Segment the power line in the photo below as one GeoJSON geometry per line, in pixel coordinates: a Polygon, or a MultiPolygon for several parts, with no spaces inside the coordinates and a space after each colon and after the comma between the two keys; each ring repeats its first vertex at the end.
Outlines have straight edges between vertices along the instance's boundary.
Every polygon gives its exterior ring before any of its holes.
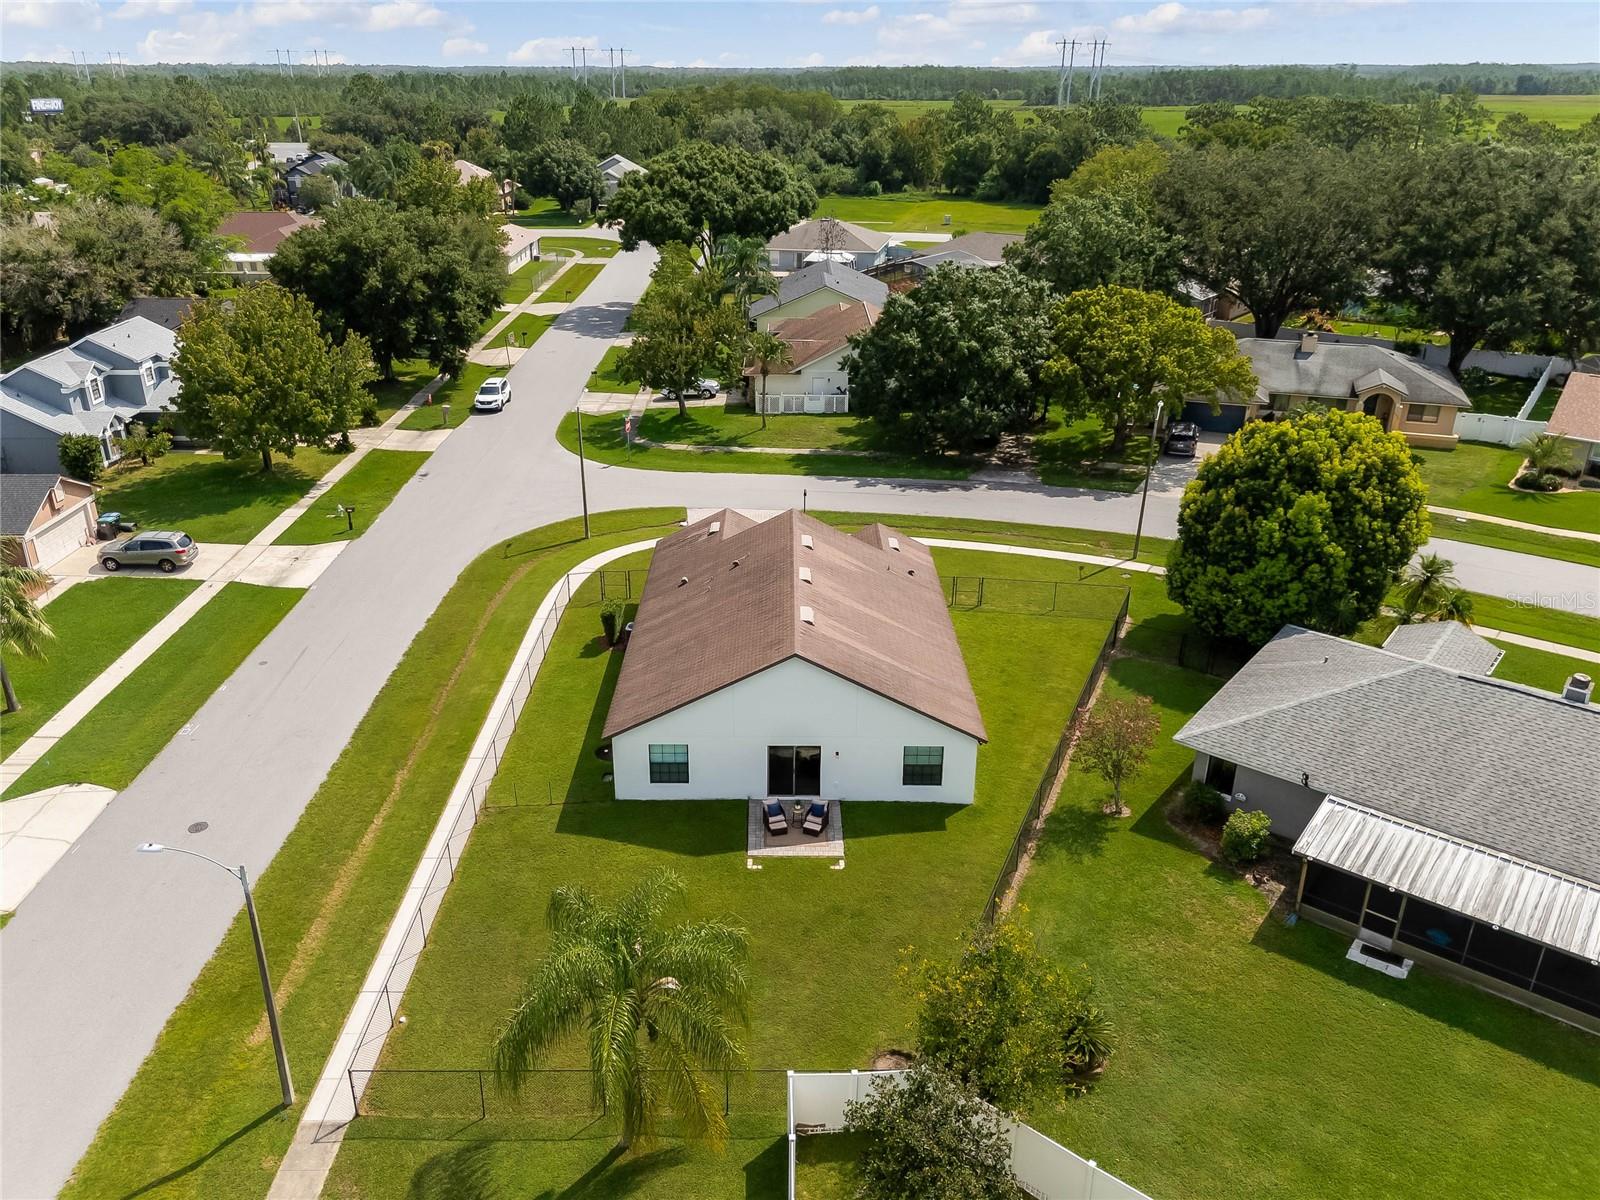
{"type": "Polygon", "coordinates": [[[1057,107],[1062,107],[1064,103],[1070,106],[1071,100],[1072,77],[1075,65],[1075,51],[1079,42],[1075,39],[1070,40],[1062,39],[1057,44],[1062,48],[1060,76],[1058,82],[1057,107]]]}

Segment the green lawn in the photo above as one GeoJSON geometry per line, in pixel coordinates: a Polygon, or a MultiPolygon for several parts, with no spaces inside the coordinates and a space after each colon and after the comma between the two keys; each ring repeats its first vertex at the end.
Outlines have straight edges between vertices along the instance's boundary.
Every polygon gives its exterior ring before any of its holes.
{"type": "Polygon", "coordinates": [[[1503,657],[1493,673],[1495,677],[1509,680],[1558,694],[1573,673],[1583,673],[1593,678],[1600,673],[1600,665],[1590,661],[1492,639],[1503,652],[1503,657]]]}
{"type": "Polygon", "coordinates": [[[322,495],[277,540],[277,544],[303,545],[352,540],[366,530],[428,457],[426,453],[377,449],[368,452],[349,472],[322,495]],[[353,521],[334,511],[340,505],[354,508],[353,521]]]}
{"type": "Polygon", "coordinates": [[[580,223],[552,197],[534,199],[528,208],[518,210],[510,219],[510,223],[529,227],[572,228],[586,228],[592,226],[592,220],[580,223]]]}
{"type": "Polygon", "coordinates": [[[118,511],[138,521],[142,529],[179,529],[202,542],[246,543],[296,500],[341,459],[338,454],[302,446],[291,459],[275,456],[271,472],[263,473],[257,460],[227,460],[218,455],[175,451],[145,467],[111,473],[103,481],[96,501],[100,512],[118,511]]]}
{"type": "Polygon", "coordinates": [[[1515,492],[1506,486],[1525,458],[1519,449],[1464,442],[1451,450],[1415,450],[1422,460],[1421,472],[1429,487],[1428,504],[1472,511],[1557,528],[1600,533],[1600,491],[1548,494],[1515,492]]]}
{"type": "Polygon", "coordinates": [[[1472,621],[1476,625],[1600,652],[1600,617],[1592,617],[1557,609],[1519,603],[1498,597],[1474,593],[1472,621]]]}
{"type": "Polygon", "coordinates": [[[620,243],[614,240],[602,238],[570,237],[541,237],[539,245],[540,255],[547,255],[554,251],[564,251],[590,258],[611,258],[621,250],[620,243]]]}
{"type": "Polygon", "coordinates": [[[879,230],[902,232],[975,232],[1020,233],[1033,223],[1043,210],[1041,206],[1022,203],[982,201],[928,192],[887,193],[877,197],[829,195],[822,198],[814,215],[833,217],[879,230]]]}
{"type": "Polygon", "coordinates": [[[689,408],[688,417],[680,416],[675,406],[657,405],[644,415],[640,431],[649,440],[705,445],[782,448],[791,449],[808,448],[900,453],[875,421],[853,414],[769,414],[764,425],[761,416],[743,405],[689,408]]]}
{"type": "Polygon", "coordinates": [[[186,579],[133,579],[93,580],[75,585],[41,610],[55,633],[44,658],[30,659],[8,654],[6,665],[21,706],[18,712],[0,715],[0,740],[7,755],[30,736],[200,584],[186,579]]]}
{"type": "Polygon", "coordinates": [[[566,259],[542,258],[526,264],[509,275],[501,297],[504,304],[518,304],[525,300],[546,283],[559,269],[566,259]]]}
{"type": "Polygon", "coordinates": [[[1496,118],[1515,112],[1523,113],[1532,120],[1549,122],[1561,128],[1570,129],[1578,128],[1600,112],[1600,95],[1537,95],[1521,96],[1499,95],[1479,96],[1480,101],[1496,118]]]}
{"type": "MultiPolygon", "coordinates": [[[[1485,382],[1479,383],[1476,375],[1469,375],[1469,381],[1462,385],[1472,402],[1472,411],[1504,416],[1516,416],[1537,382],[1537,378],[1527,378],[1490,374],[1485,382]]],[[[1546,388],[1529,417],[1534,420],[1547,420],[1562,390],[1559,385],[1552,383],[1546,388]]]]}
{"type": "Polygon", "coordinates": [[[1460,541],[1544,557],[1600,566],[1600,543],[1579,538],[1519,529],[1489,522],[1431,514],[1431,537],[1460,541]]]}
{"type": "MultiPolygon", "coordinates": [[[[1069,422],[1056,406],[1051,406],[1043,431],[1033,437],[1032,442],[1042,482],[1053,486],[1087,488],[1123,492],[1134,492],[1143,483],[1145,472],[1135,466],[1109,465],[1104,461],[1111,453],[1112,434],[1095,416],[1069,422]]],[[[1123,463],[1138,462],[1141,450],[1138,442],[1131,442],[1118,457],[1123,463]]],[[[1142,452],[1149,455],[1151,448],[1146,440],[1142,452]]]]}
{"type": "MultiPolygon", "coordinates": [[[[1600,1061],[1590,1035],[1422,969],[1400,982],[1345,961],[1346,939],[1306,922],[1288,928],[1258,892],[1196,851],[1164,818],[1160,798],[1188,776],[1191,752],[1164,740],[1124,796],[1134,814],[1119,821],[1100,816],[1106,784],[1073,770],[1020,896],[1042,945],[1061,962],[1086,964],[1116,1025],[1118,1046],[1103,1080],[1084,1098],[1026,1114],[1040,1130],[1155,1197],[1295,1199],[1308,1196],[1405,1196],[1410,1200],[1505,1194],[1551,1198],[1589,1196],[1600,1168],[1600,1061]],[[1473,1152],[1442,1154],[1438,1134],[1473,1152]]],[[[1151,696],[1169,736],[1214,690],[1217,682],[1170,666],[1127,659],[1114,665],[1108,695],[1151,696]]]]}
{"type": "Polygon", "coordinates": [[[1186,120],[1187,105],[1170,105],[1168,106],[1146,106],[1141,109],[1140,116],[1142,123],[1156,135],[1175,138],[1186,120]]]}
{"type": "Polygon", "coordinates": [[[491,376],[505,373],[506,367],[468,363],[458,376],[447,381],[435,392],[430,405],[418,407],[401,423],[400,428],[408,430],[425,430],[445,427],[456,428],[470,415],[474,398],[481,383],[491,376]],[[441,405],[449,404],[448,422],[441,405]]]}
{"type": "MultiPolygon", "coordinates": [[[[654,470],[831,476],[966,479],[967,467],[932,464],[920,458],[908,456],[785,455],[763,454],[709,453],[651,448],[627,448],[623,434],[624,412],[583,417],[585,456],[592,462],[654,470]]],[[[571,452],[577,453],[577,415],[570,413],[563,418],[558,430],[558,441],[571,452]]],[[[697,410],[691,409],[683,427],[674,425],[675,410],[653,426],[661,436],[670,435],[674,428],[689,428],[697,421],[697,410]]]]}
{"type": "MultiPolygon", "coordinates": [[[[426,359],[397,360],[392,366],[395,378],[391,380],[373,382],[367,386],[377,400],[380,423],[407,404],[413,396],[430,382],[437,373],[426,359]]],[[[497,320],[500,314],[496,314],[491,320],[497,320]]]]}
{"type": "Polygon", "coordinates": [[[488,342],[487,348],[501,348],[510,345],[510,336],[515,334],[515,345],[522,348],[530,347],[552,325],[555,319],[554,315],[540,315],[529,313],[522,313],[488,342]]]}
{"type": "Polygon", "coordinates": [[[63,783],[90,782],[117,790],[127,787],[303,595],[302,590],[229,583],[210,601],[5,792],[6,799],[63,783]]]}
{"type": "Polygon", "coordinates": [[[572,303],[604,268],[600,263],[578,263],[570,268],[553,284],[539,296],[539,303],[572,303]]]}
{"type": "MultiPolygon", "coordinates": [[[[669,805],[612,801],[595,748],[621,659],[598,646],[599,616],[593,605],[574,604],[558,632],[528,704],[540,719],[521,723],[502,761],[489,803],[525,803],[488,813],[475,830],[401,1006],[408,1022],[392,1032],[382,1063],[393,1068],[482,1066],[495,1031],[547,942],[542,916],[549,891],[558,883],[582,883],[607,894],[657,864],[671,865],[690,884],[685,916],[732,916],[753,932],[750,1062],[758,1067],[866,1065],[875,1050],[905,1043],[915,998],[893,969],[906,947],[945,954],[980,910],[1034,786],[1088,672],[1121,593],[1117,588],[1087,588],[1063,593],[1076,615],[1040,616],[981,610],[952,614],[991,740],[979,755],[978,801],[968,807],[852,802],[844,813],[847,868],[835,872],[828,861],[768,860],[760,873],[745,870],[744,801],[690,801],[669,805]],[[921,904],[906,906],[885,897],[908,863],[915,863],[921,904]],[[826,1010],[825,1022],[800,1019],[826,1010]]],[[[416,1088],[379,1080],[371,1104],[389,1112],[382,1138],[346,1140],[329,1183],[334,1195],[398,1195],[442,1171],[463,1147],[437,1135],[437,1123],[418,1130],[425,1145],[395,1152],[416,1088]]],[[[642,1169],[641,1194],[744,1195],[743,1147],[715,1172],[680,1179],[675,1156],[642,1169]]],[[[495,1184],[515,1190],[574,1183],[568,1163],[553,1177],[539,1141],[502,1143],[483,1157],[495,1184]]],[[[942,571],[970,568],[972,555],[936,553],[942,571]]],[[[581,1065],[580,1045],[559,1050],[554,1065],[581,1065]]],[[[781,1088],[767,1100],[781,1114],[781,1088]]],[[[643,554],[614,566],[644,565],[643,554]]]]}
{"type": "MultiPolygon", "coordinates": [[[[840,102],[847,109],[864,104],[880,106],[895,114],[899,121],[903,123],[928,114],[948,110],[954,102],[950,99],[934,99],[916,100],[894,99],[885,100],[873,99],[862,100],[846,99],[840,102]]],[[[989,100],[990,106],[996,109],[1010,109],[1015,116],[1021,117],[1026,111],[1021,100],[1013,99],[989,100]]]]}
{"type": "Polygon", "coordinates": [[[619,359],[625,347],[614,345],[607,349],[585,385],[587,391],[617,394],[636,394],[641,386],[638,381],[625,379],[620,372],[619,359]]]}
{"type": "MultiPolygon", "coordinates": [[[[564,572],[603,547],[669,533],[684,516],[682,508],[595,514],[593,540],[583,541],[581,522],[569,521],[524,534],[491,548],[465,569],[381,690],[347,746],[255,888],[299,1094],[308,1097],[537,602],[564,572]]],[[[270,1043],[257,1035],[262,1003],[247,925],[241,915],[201,973],[84,1158],[64,1195],[76,1199],[156,1193],[168,1200],[256,1200],[265,1195],[300,1114],[277,1112],[278,1089],[270,1043]]]]}

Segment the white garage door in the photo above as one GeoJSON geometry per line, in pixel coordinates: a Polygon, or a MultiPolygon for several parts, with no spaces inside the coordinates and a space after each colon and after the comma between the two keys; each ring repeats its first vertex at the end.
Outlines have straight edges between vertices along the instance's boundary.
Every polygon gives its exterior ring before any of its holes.
{"type": "Polygon", "coordinates": [[[32,538],[39,568],[47,570],[78,548],[87,544],[92,540],[93,531],[89,523],[89,505],[85,503],[68,512],[52,524],[35,533],[32,538]]]}

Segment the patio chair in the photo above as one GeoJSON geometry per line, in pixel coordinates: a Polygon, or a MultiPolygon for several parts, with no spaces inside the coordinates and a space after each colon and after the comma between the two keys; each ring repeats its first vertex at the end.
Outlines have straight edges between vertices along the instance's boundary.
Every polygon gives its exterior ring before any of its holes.
{"type": "Polygon", "coordinates": [[[827,801],[817,800],[811,802],[806,812],[802,828],[805,833],[819,837],[828,824],[829,814],[829,807],[827,801]]]}
{"type": "Polygon", "coordinates": [[[767,832],[772,835],[779,835],[786,834],[789,829],[789,823],[782,802],[774,800],[769,800],[763,803],[763,809],[767,832]]]}

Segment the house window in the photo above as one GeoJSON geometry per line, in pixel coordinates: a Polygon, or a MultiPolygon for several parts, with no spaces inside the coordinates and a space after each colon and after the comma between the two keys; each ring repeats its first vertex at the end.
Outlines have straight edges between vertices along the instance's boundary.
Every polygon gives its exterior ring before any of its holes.
{"type": "Polygon", "coordinates": [[[1436,405],[1427,405],[1409,404],[1406,410],[1406,421],[1413,423],[1435,423],[1439,422],[1440,406],[1436,405]]]}
{"type": "Polygon", "coordinates": [[[100,379],[96,376],[91,375],[87,380],[86,389],[90,405],[101,403],[103,398],[103,393],[100,379]]]}
{"type": "Polygon", "coordinates": [[[648,748],[649,760],[650,783],[689,783],[689,747],[685,744],[650,744],[648,748]]]}
{"type": "Polygon", "coordinates": [[[943,769],[943,746],[905,746],[903,752],[902,785],[907,786],[941,786],[943,769]]]}
{"type": "Polygon", "coordinates": [[[145,363],[141,369],[141,377],[143,384],[146,389],[150,389],[154,387],[156,382],[155,368],[153,363],[145,363]]]}
{"type": "Polygon", "coordinates": [[[1209,786],[1231,797],[1235,787],[1236,764],[1212,755],[1208,762],[1204,782],[1209,786]]]}

